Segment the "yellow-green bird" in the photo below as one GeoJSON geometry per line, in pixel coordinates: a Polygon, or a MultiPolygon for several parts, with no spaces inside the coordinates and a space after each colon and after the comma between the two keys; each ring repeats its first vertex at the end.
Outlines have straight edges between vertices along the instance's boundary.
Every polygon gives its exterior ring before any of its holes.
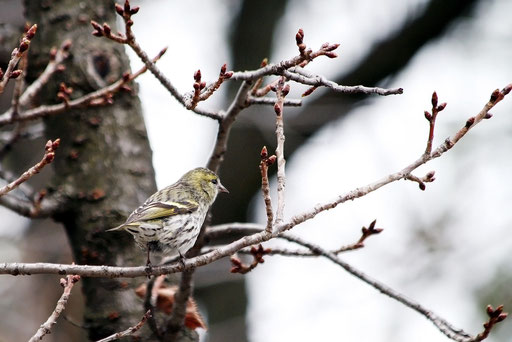
{"type": "Polygon", "coordinates": [[[175,183],[160,190],[152,195],[139,207],[131,213],[126,222],[117,227],[108,230],[108,231],[125,230],[132,234],[138,246],[147,251],[147,265],[150,265],[150,251],[160,251],[170,256],[179,255],[182,259],[186,252],[194,245],[209,209],[215,200],[219,192],[229,192],[221,183],[218,176],[213,172],[205,168],[195,168],[185,174],[175,183]]]}

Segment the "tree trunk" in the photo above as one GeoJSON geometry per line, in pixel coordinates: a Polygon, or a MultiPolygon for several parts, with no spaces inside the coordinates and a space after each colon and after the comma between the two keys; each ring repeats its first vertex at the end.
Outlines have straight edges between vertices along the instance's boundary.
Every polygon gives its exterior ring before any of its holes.
{"type": "MultiPolygon", "coordinates": [[[[151,160],[152,156],[138,98],[130,93],[115,94],[113,105],[72,110],[45,120],[46,134],[49,139],[61,138],[61,144],[53,165],[55,172],[51,188],[64,194],[66,202],[53,219],[63,223],[72,247],[75,262],[79,264],[112,265],[143,265],[145,258],[144,252],[136,248],[130,235],[125,233],[106,233],[105,229],[119,225],[132,210],[143,202],[156,188],[151,160]]],[[[67,68],[59,77],[58,82],[51,81],[41,93],[41,103],[55,102],[58,84],[62,81],[74,89],[72,97],[76,97],[104,86],[120,78],[124,72],[130,69],[123,47],[104,38],[96,38],[91,35],[90,20],[109,23],[111,27],[116,28],[114,1],[77,1],[73,0],[51,1],[26,1],[26,15],[29,22],[38,24],[38,32],[31,46],[30,71],[40,72],[48,60],[50,47],[60,45],[64,39],[72,39],[71,55],[66,64],[67,68]]],[[[133,289],[145,279],[113,279],[85,278],[82,284],[85,301],[84,323],[88,330],[90,340],[95,340],[127,328],[139,321],[144,312],[142,300],[136,297],[133,289]]],[[[144,341],[151,340],[149,329],[145,327],[141,332],[144,341]]]]}

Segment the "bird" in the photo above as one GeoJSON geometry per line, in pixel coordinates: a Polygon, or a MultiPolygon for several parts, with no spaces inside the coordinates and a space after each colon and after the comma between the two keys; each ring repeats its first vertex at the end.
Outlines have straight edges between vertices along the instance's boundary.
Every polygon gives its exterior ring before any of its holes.
{"type": "Polygon", "coordinates": [[[221,183],[219,177],[211,170],[200,167],[186,172],[177,182],[158,191],[152,195],[140,206],[132,212],[124,223],[106,231],[115,231],[124,230],[131,234],[139,247],[147,251],[147,267],[151,267],[150,251],[162,252],[171,257],[179,256],[183,264],[186,252],[195,244],[208,210],[214,202],[219,192],[230,193],[221,183]]]}

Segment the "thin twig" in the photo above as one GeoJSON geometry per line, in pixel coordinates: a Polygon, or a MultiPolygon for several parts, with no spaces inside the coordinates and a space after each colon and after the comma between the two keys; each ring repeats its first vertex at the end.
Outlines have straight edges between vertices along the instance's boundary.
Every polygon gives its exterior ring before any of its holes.
{"type": "MultiPolygon", "coordinates": [[[[260,97],[248,96],[247,101],[248,104],[251,105],[255,104],[256,105],[275,105],[275,98],[269,97],[260,97]]],[[[297,107],[303,106],[302,105],[302,100],[298,99],[285,99],[283,103],[284,106],[297,107]]]]}
{"type": "Polygon", "coordinates": [[[270,195],[270,191],[268,175],[268,167],[276,162],[276,155],[268,156],[268,151],[265,145],[262,149],[260,154],[261,158],[260,165],[259,164],[261,174],[262,184],[261,188],[266,210],[267,221],[266,228],[265,228],[268,232],[272,232],[273,220],[273,212],[271,200],[270,195]]]}
{"type": "Polygon", "coordinates": [[[283,104],[285,96],[289,93],[289,85],[285,85],[285,78],[281,77],[276,87],[276,93],[277,101],[275,104],[274,108],[276,115],[276,131],[277,145],[276,149],[277,165],[277,206],[275,224],[280,224],[284,218],[285,194],[285,183],[286,179],[285,174],[285,166],[286,162],[284,156],[284,144],[285,140],[284,129],[284,118],[283,120],[284,109],[283,104]]]}
{"type": "Polygon", "coordinates": [[[23,107],[29,105],[42,88],[49,80],[54,73],[62,69],[61,63],[69,56],[69,52],[71,45],[71,40],[65,40],[58,49],[53,48],[50,53],[50,60],[45,69],[38,77],[36,80],[31,83],[23,93],[20,99],[20,103],[23,107]]]}
{"type": "Polygon", "coordinates": [[[142,318],[136,325],[132,326],[125,330],[111,335],[103,339],[96,341],[99,342],[108,342],[120,339],[124,337],[131,336],[141,328],[145,323],[151,315],[150,311],[148,309],[142,318]]]}
{"type": "Polygon", "coordinates": [[[53,161],[55,157],[55,151],[58,147],[60,143],[60,139],[57,139],[54,141],[49,140],[45,146],[45,153],[41,161],[26,171],[19,177],[17,179],[1,188],[0,189],[0,196],[2,196],[16,188],[22,183],[26,181],[33,176],[41,171],[45,166],[53,161]]]}
{"type": "Polygon", "coordinates": [[[223,162],[225,153],[227,149],[227,144],[230,131],[235,120],[240,112],[248,106],[246,99],[251,88],[251,82],[243,82],[236,95],[222,119],[220,121],[216,141],[214,147],[207,164],[207,168],[217,173],[222,162],[223,162]]]}
{"type": "Polygon", "coordinates": [[[366,87],[361,85],[349,86],[340,85],[333,81],[328,80],[326,77],[320,75],[307,72],[301,67],[296,67],[283,71],[282,74],[288,79],[303,84],[318,87],[324,86],[336,92],[347,94],[364,94],[368,95],[375,94],[383,96],[403,94],[403,88],[397,88],[387,89],[376,87],[366,87]]]}
{"type": "Polygon", "coordinates": [[[18,47],[13,50],[5,72],[0,69],[0,94],[4,92],[5,87],[10,79],[14,79],[20,76],[22,70],[14,70],[20,60],[24,54],[26,54],[31,42],[32,38],[34,37],[37,30],[37,25],[32,25],[27,31],[22,38],[18,47]]]}
{"type": "Polygon", "coordinates": [[[334,254],[316,245],[296,237],[287,236],[288,239],[307,248],[313,252],[330,260],[341,267],[354,276],[393,299],[394,299],[424,316],[426,318],[434,324],[444,335],[457,342],[469,342],[480,341],[478,336],[474,337],[462,330],[456,328],[447,321],[430,310],[426,308],[419,303],[413,300],[408,298],[404,295],[384,284],[374,279],[340,259],[334,254]]]}
{"type": "MultiPolygon", "coordinates": [[[[129,1],[125,1],[124,7],[116,3],[116,12],[122,17],[125,24],[125,37],[121,34],[113,34],[109,25],[105,24],[101,25],[91,20],[91,24],[95,30],[92,34],[98,37],[105,37],[119,43],[128,45],[156,78],[169,92],[179,103],[186,107],[186,96],[183,96],[173,84],[149,58],[147,54],[138,43],[132,30],[133,23],[134,23],[131,17],[138,12],[139,7],[131,7],[129,1]]],[[[218,121],[222,119],[222,115],[220,113],[206,110],[195,107],[191,109],[194,113],[217,120],[218,121]]]]}
{"type": "Polygon", "coordinates": [[[72,289],[75,283],[80,280],[80,276],[76,275],[69,275],[65,278],[60,279],[60,285],[64,287],[63,293],[57,303],[55,309],[45,323],[42,324],[34,336],[32,336],[29,342],[33,342],[42,340],[45,335],[51,333],[51,329],[53,325],[55,325],[60,315],[64,310],[69,298],[72,289]]]}
{"type": "Polygon", "coordinates": [[[11,194],[7,194],[0,197],[0,205],[1,205],[15,212],[20,215],[31,218],[47,218],[51,216],[62,208],[61,204],[63,200],[57,196],[53,196],[49,198],[46,196],[44,200],[38,205],[32,201],[22,199],[11,194]]]}

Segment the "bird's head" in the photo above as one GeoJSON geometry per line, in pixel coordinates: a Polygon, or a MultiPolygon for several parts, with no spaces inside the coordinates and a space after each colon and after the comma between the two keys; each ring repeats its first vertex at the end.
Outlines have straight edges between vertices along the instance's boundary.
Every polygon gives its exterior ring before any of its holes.
{"type": "Polygon", "coordinates": [[[219,191],[220,192],[229,192],[221,183],[219,177],[215,173],[208,169],[204,168],[196,168],[184,174],[180,181],[189,185],[198,192],[199,196],[205,196],[208,202],[212,203],[215,199],[219,191]]]}

